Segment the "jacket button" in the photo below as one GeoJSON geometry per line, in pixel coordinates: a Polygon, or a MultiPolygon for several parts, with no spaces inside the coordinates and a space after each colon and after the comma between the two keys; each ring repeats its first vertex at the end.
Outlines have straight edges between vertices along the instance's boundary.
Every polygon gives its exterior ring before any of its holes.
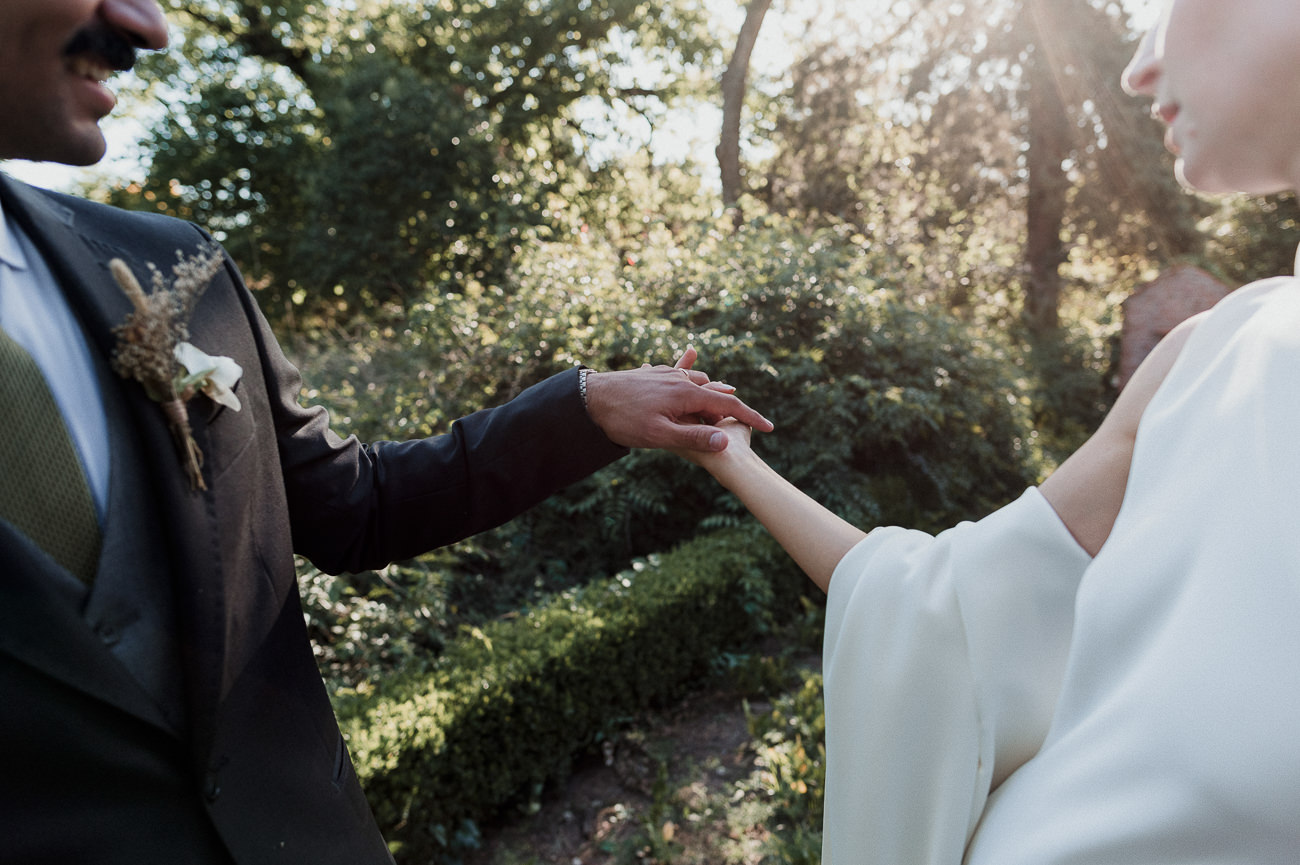
{"type": "Polygon", "coordinates": [[[120,634],[112,624],[106,623],[101,623],[95,627],[97,635],[105,646],[111,647],[117,644],[120,639],[120,634]]]}
{"type": "Polygon", "coordinates": [[[217,774],[214,772],[208,772],[205,778],[204,785],[204,797],[211,803],[215,803],[220,796],[221,792],[221,787],[219,786],[217,774]]]}

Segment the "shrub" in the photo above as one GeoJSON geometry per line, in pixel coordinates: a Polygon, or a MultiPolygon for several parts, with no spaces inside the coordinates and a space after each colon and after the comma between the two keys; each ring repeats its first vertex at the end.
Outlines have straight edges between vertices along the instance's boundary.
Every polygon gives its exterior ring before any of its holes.
{"type": "MultiPolygon", "coordinates": [[[[754,222],[736,234],[704,222],[675,234],[651,226],[633,253],[592,243],[537,245],[523,251],[506,285],[458,285],[459,291],[432,295],[401,324],[370,324],[348,341],[306,356],[315,399],[329,405],[338,423],[366,438],[401,438],[444,430],[454,417],[505,400],[532,382],[580,361],[601,370],[670,361],[690,343],[702,352],[701,368],[740,387],[740,396],[776,421],[778,430],[757,447],[780,470],[833,510],[866,526],[886,521],[935,530],[1013,499],[1037,474],[1029,427],[1029,397],[1003,342],[933,306],[909,301],[908,272],[885,251],[844,230],[807,232],[775,219],[754,222]]],[[[736,524],[741,509],[702,473],[669,454],[638,451],[501,528],[458,545],[453,559],[441,559],[446,605],[455,620],[481,621],[688,539],[698,531],[736,524]]]]}
{"type": "Polygon", "coordinates": [[[466,630],[449,644],[439,664],[430,673],[400,677],[336,694],[336,705],[358,772],[382,828],[406,861],[448,851],[458,829],[488,816],[503,805],[566,774],[574,756],[597,742],[616,720],[679,696],[692,680],[706,674],[718,653],[761,632],[773,609],[746,606],[755,593],[744,588],[760,579],[774,586],[794,586],[767,593],[767,602],[794,595],[803,581],[776,546],[750,530],[731,530],[700,538],[668,554],[652,557],[610,580],[566,591],[517,617],[466,630]]]}
{"type": "Polygon", "coordinates": [[[304,560],[298,560],[299,583],[306,620],[318,666],[331,692],[387,676],[398,671],[416,673],[430,670],[444,647],[451,615],[448,606],[444,573],[437,568],[435,555],[404,565],[393,565],[381,570],[338,576],[323,573],[304,560]]]}
{"type": "Polygon", "coordinates": [[[748,714],[749,730],[757,756],[755,772],[744,786],[763,795],[772,809],[771,835],[765,846],[766,859],[791,865],[817,865],[820,861],[825,788],[825,722],[822,675],[808,672],[800,688],[777,700],[767,714],[748,714]]]}

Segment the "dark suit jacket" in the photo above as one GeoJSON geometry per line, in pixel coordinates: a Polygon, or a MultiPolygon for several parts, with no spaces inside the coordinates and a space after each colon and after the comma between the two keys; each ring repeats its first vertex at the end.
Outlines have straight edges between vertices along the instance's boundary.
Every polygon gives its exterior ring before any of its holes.
{"type": "MultiPolygon", "coordinates": [[[[56,564],[0,519],[0,746],[8,755],[0,765],[0,862],[211,862],[378,863],[391,861],[354,774],[308,644],[295,581],[294,551],[329,572],[380,567],[496,525],[622,454],[585,415],[573,370],[532,387],[506,405],[464,418],[446,435],[418,441],[366,445],[331,433],[324,410],[299,407],[299,374],[285,358],[233,265],[227,263],[201,298],[191,322],[191,342],[211,354],[232,356],[242,367],[239,412],[221,409],[200,396],[189,404],[194,435],[205,456],[206,493],[190,491],[157,405],[134,383],[102,373],[115,453],[110,508],[125,509],[89,597],[78,596],[56,564]],[[116,645],[114,620],[129,625],[142,614],[174,619],[174,630],[136,661],[116,645]]],[[[179,250],[190,253],[207,237],[195,226],[156,215],[130,213],[23,186],[0,175],[0,202],[41,249],[98,352],[106,361],[130,304],[109,275],[107,261],[120,256],[147,285],[149,261],[168,272],[179,250]]]]}

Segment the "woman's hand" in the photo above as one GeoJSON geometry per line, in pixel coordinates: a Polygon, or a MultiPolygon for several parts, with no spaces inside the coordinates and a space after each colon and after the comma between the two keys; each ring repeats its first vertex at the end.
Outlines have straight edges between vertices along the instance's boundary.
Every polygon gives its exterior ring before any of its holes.
{"type": "Polygon", "coordinates": [[[708,470],[717,477],[726,462],[744,458],[752,454],[752,428],[739,420],[730,417],[716,421],[714,425],[726,437],[726,444],[724,448],[714,451],[705,451],[681,448],[673,449],[674,453],[708,470]]]}

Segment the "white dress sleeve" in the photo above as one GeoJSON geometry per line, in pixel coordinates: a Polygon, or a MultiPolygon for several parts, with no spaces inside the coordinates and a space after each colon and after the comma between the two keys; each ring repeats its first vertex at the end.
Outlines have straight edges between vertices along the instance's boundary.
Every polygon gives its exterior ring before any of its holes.
{"type": "Polygon", "coordinates": [[[1031,488],[1018,500],[976,523],[963,523],[936,536],[899,528],[878,528],[852,549],[837,566],[829,587],[824,656],[827,757],[823,865],[958,865],[992,788],[1037,751],[1049,727],[1070,645],[1075,592],[1090,560],[1037,489],[1031,488]]]}

